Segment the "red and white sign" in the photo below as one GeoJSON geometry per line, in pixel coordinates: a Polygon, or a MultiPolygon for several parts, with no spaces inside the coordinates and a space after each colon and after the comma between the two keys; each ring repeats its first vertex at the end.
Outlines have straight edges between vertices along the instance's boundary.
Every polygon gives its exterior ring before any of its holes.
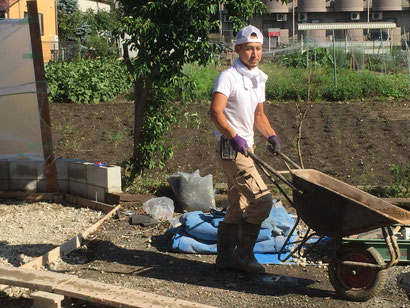
{"type": "Polygon", "coordinates": [[[279,37],[280,35],[280,29],[278,28],[269,28],[268,31],[268,36],[271,37],[279,37]]]}

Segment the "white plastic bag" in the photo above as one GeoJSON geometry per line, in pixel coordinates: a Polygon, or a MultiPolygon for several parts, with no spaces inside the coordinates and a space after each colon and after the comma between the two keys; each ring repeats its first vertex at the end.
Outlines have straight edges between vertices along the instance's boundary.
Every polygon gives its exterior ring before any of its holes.
{"type": "Polygon", "coordinates": [[[167,197],[159,197],[148,200],[144,203],[143,203],[142,207],[145,212],[153,218],[158,220],[167,219],[169,220],[172,219],[174,211],[174,205],[173,200],[167,197]]]}

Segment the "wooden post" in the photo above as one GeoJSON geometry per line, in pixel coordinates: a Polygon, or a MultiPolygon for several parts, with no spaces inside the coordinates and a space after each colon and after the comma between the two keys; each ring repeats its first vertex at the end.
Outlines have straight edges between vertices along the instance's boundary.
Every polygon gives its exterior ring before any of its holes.
{"type": "Polygon", "coordinates": [[[35,1],[27,1],[28,16],[32,50],[35,77],[37,93],[39,116],[40,114],[40,123],[44,161],[44,167],[47,186],[47,192],[57,192],[58,188],[56,176],[56,167],[54,159],[54,155],[50,119],[47,91],[47,87],[45,73],[39,24],[37,2],[35,1]]]}

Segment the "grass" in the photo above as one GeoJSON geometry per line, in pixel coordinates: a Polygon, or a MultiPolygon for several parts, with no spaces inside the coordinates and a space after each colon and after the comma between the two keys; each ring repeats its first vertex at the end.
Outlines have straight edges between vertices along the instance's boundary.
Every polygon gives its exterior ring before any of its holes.
{"type": "Polygon", "coordinates": [[[122,130],[123,131],[116,132],[112,132],[108,133],[107,137],[110,142],[114,143],[115,148],[118,144],[126,138],[126,133],[122,130]]]}

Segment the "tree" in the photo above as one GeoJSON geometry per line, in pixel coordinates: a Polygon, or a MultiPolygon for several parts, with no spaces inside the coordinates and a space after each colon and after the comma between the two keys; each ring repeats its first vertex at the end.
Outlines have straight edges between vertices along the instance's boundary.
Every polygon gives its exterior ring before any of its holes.
{"type": "Polygon", "coordinates": [[[79,31],[79,29],[84,30],[81,13],[78,7],[78,0],[60,0],[57,5],[58,13],[58,32],[60,41],[73,41],[80,40],[83,36],[86,31],[79,31]]]}
{"type": "Polygon", "coordinates": [[[213,55],[222,51],[220,44],[212,43],[208,39],[210,32],[218,30],[219,21],[216,17],[221,4],[228,9],[233,26],[237,30],[242,26],[254,15],[266,12],[266,5],[261,0],[226,0],[222,1],[210,0],[159,0],[155,1],[141,0],[119,0],[123,10],[122,38],[125,39],[124,58],[128,68],[134,79],[135,97],[135,111],[133,160],[136,164],[144,159],[140,146],[144,141],[143,129],[147,106],[150,102],[153,86],[174,80],[182,76],[182,66],[187,63],[197,62],[201,65],[206,65],[213,55]],[[128,57],[128,49],[138,52],[135,58],[128,57]]]}

